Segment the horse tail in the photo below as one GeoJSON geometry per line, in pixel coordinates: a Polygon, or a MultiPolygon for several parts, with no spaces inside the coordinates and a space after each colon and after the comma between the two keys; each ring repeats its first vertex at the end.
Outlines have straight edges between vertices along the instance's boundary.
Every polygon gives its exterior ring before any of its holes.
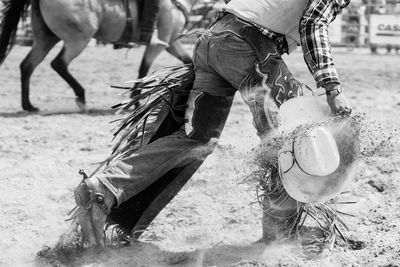
{"type": "Polygon", "coordinates": [[[29,6],[32,0],[3,0],[4,6],[2,11],[2,15],[0,18],[0,65],[1,65],[12,48],[15,42],[16,33],[18,28],[18,24],[20,19],[24,14],[29,6]]]}

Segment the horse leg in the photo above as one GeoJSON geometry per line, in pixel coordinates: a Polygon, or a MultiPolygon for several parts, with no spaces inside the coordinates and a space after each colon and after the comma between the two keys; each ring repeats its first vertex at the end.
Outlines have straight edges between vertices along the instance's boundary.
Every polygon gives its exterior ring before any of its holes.
{"type": "Polygon", "coordinates": [[[45,40],[41,39],[36,41],[33,45],[32,49],[20,64],[21,78],[22,99],[21,100],[22,108],[30,112],[37,112],[39,109],[35,107],[31,104],[29,96],[30,90],[30,79],[32,74],[34,70],[42,61],[48,53],[60,39],[53,37],[45,40]]]}
{"type": "MultiPolygon", "coordinates": [[[[139,70],[138,78],[141,78],[146,76],[149,70],[151,65],[157,56],[163,51],[165,47],[164,46],[154,45],[148,45],[145,50],[139,70]]],[[[130,95],[130,97],[134,97],[140,94],[140,90],[134,90],[130,95]]],[[[137,104],[134,106],[137,107],[137,104]]]]}
{"type": "Polygon", "coordinates": [[[192,58],[186,50],[182,47],[182,42],[181,44],[180,40],[177,40],[171,44],[170,45],[166,50],[172,55],[179,59],[180,60],[185,64],[189,64],[193,62],[192,59],[192,58]]]}
{"type": "Polygon", "coordinates": [[[85,90],[81,85],[71,74],[68,69],[68,66],[72,60],[78,56],[82,52],[89,42],[91,38],[77,42],[65,43],[61,51],[51,63],[52,68],[71,86],[76,96],[76,102],[79,108],[83,110],[85,109],[85,90]]]}
{"type": "Polygon", "coordinates": [[[165,47],[164,46],[152,45],[151,44],[146,47],[139,70],[139,74],[138,78],[142,78],[142,77],[146,76],[152,64],[157,56],[163,51],[165,47]]]}
{"type": "Polygon", "coordinates": [[[60,41],[58,37],[51,32],[44,22],[38,10],[38,2],[33,0],[32,5],[32,26],[33,36],[34,42],[32,48],[28,54],[20,64],[21,80],[21,100],[22,108],[30,112],[35,112],[39,110],[31,104],[29,96],[30,92],[30,79],[32,74],[35,69],[43,60],[50,50],[54,47],[56,43],[60,41]]]}
{"type": "MultiPolygon", "coordinates": [[[[148,45],[150,46],[147,46],[140,66],[139,71],[139,78],[146,76],[151,65],[154,61],[157,56],[163,51],[164,47],[160,46],[148,45]]],[[[189,64],[192,63],[192,59],[190,55],[186,52],[179,40],[177,40],[171,44],[166,49],[168,52],[180,60],[185,64],[189,64]]]]}
{"type": "MultiPolygon", "coordinates": [[[[157,31],[159,39],[165,42],[169,43],[170,46],[166,48],[170,53],[185,63],[191,62],[191,58],[184,50],[181,46],[179,40],[174,41],[176,42],[171,42],[178,34],[182,32],[185,24],[185,18],[182,12],[176,8],[172,1],[161,1],[160,12],[157,23],[157,31]]],[[[161,45],[157,46],[150,43],[146,48],[139,70],[139,78],[146,76],[151,65],[157,56],[163,51],[165,47],[161,45]]]]}

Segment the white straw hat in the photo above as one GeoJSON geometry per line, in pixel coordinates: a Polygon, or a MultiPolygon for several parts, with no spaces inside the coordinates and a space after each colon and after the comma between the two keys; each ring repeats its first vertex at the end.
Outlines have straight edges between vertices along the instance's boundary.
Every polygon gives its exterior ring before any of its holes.
{"type": "Polygon", "coordinates": [[[352,177],[354,168],[359,152],[358,132],[351,122],[351,119],[345,119],[340,122],[326,122],[329,118],[330,110],[326,102],[321,102],[321,98],[304,96],[289,100],[282,105],[279,112],[282,124],[279,128],[285,132],[292,131],[291,137],[284,144],[278,154],[278,162],[281,179],[284,187],[290,196],[298,201],[306,203],[316,203],[328,200],[339,194],[343,189],[347,181],[352,177]],[[299,125],[310,125],[307,127],[299,128],[293,132],[299,125]]]}

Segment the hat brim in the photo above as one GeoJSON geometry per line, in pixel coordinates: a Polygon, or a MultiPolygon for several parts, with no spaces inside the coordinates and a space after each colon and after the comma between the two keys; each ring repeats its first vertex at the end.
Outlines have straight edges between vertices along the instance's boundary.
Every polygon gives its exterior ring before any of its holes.
{"type": "Polygon", "coordinates": [[[338,168],[332,173],[326,176],[315,176],[304,173],[295,163],[289,172],[284,173],[280,172],[281,179],[284,187],[290,196],[298,201],[306,203],[318,203],[326,201],[333,198],[342,192],[346,185],[354,176],[360,152],[359,133],[358,129],[350,117],[339,122],[333,122],[326,126],[327,130],[331,133],[338,147],[340,158],[340,162],[338,168]]]}
{"type": "Polygon", "coordinates": [[[302,96],[294,98],[288,100],[280,106],[279,111],[280,126],[279,127],[280,131],[289,132],[293,130],[300,125],[309,123],[313,123],[325,121],[330,118],[331,112],[330,108],[327,103],[326,99],[321,96],[302,96]]]}

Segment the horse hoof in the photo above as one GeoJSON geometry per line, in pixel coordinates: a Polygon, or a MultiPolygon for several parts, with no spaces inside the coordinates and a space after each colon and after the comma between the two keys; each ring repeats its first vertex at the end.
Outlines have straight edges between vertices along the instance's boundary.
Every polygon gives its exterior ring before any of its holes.
{"type": "Polygon", "coordinates": [[[75,101],[77,105],[81,111],[87,111],[87,107],[86,106],[85,100],[84,100],[80,98],[76,98],[75,101]]]}
{"type": "Polygon", "coordinates": [[[23,110],[34,113],[35,112],[39,112],[39,109],[35,107],[32,105],[24,105],[22,106],[23,110]]]}

